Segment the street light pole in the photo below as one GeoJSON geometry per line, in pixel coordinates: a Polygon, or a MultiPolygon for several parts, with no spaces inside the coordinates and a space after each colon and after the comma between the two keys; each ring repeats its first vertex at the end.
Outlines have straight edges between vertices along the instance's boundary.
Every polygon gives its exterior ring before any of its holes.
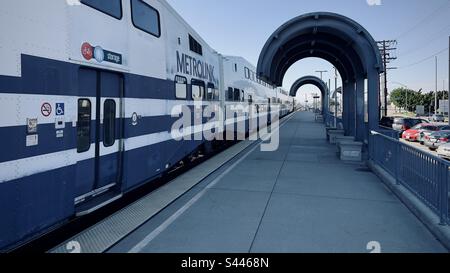
{"type": "Polygon", "coordinates": [[[333,67],[335,71],[335,91],[334,96],[335,101],[334,110],[334,127],[337,128],[337,114],[338,110],[337,93],[337,68],[335,67],[333,67]]]}
{"type": "Polygon", "coordinates": [[[436,55],[435,58],[435,73],[436,71],[435,78],[435,114],[437,114],[438,98],[438,60],[436,55]]]}
{"type": "Polygon", "coordinates": [[[406,100],[405,110],[408,111],[408,90],[409,90],[408,86],[399,82],[395,82],[391,81],[391,83],[394,83],[399,85],[405,88],[406,100]]]}
{"type": "Polygon", "coordinates": [[[408,112],[408,89],[406,86],[405,90],[406,94],[406,104],[405,109],[406,107],[406,112],[408,112]]]}
{"type": "Polygon", "coordinates": [[[319,70],[317,71],[316,72],[316,73],[320,73],[320,79],[323,80],[323,76],[322,78],[324,72],[325,73],[329,71],[325,70],[319,70]]]}

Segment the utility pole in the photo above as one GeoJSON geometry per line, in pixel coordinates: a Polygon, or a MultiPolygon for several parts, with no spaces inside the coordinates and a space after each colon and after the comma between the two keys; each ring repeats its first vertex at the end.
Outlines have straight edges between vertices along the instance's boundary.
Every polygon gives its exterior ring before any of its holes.
{"type": "Polygon", "coordinates": [[[327,113],[328,115],[331,111],[330,112],[330,107],[331,103],[330,103],[331,87],[331,79],[329,79],[328,84],[327,102],[328,103],[327,108],[328,106],[328,113],[327,113]]]}
{"type": "Polygon", "coordinates": [[[383,114],[385,116],[387,116],[388,112],[387,114],[388,108],[387,110],[388,103],[387,105],[388,97],[388,87],[387,72],[388,70],[397,69],[396,67],[388,67],[388,64],[392,61],[397,59],[392,51],[396,50],[397,41],[395,40],[384,40],[382,41],[377,41],[378,46],[382,55],[384,67],[385,68],[384,77],[384,92],[383,96],[384,100],[383,107],[384,107],[383,114]]]}
{"type": "Polygon", "coordinates": [[[437,114],[438,106],[438,59],[436,55],[435,57],[435,114],[437,114]]]}
{"type": "Polygon", "coordinates": [[[319,70],[317,71],[316,72],[316,73],[320,73],[320,79],[323,80],[323,76],[322,78],[324,72],[325,73],[329,71],[325,70],[319,70]]]}

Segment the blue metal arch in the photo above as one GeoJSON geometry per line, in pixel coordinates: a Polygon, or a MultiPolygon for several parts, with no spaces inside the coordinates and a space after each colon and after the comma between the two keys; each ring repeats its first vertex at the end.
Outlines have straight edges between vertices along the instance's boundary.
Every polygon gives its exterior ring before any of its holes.
{"type": "Polygon", "coordinates": [[[277,67],[273,71],[279,70],[277,82],[282,82],[283,77],[289,68],[298,60],[310,57],[316,57],[324,59],[333,64],[341,74],[343,81],[353,81],[356,75],[362,76],[366,73],[362,63],[359,61],[357,53],[350,48],[344,49],[338,46],[339,42],[339,38],[333,38],[330,36],[324,38],[318,39],[317,35],[313,36],[310,35],[306,36],[302,36],[302,39],[296,42],[285,52],[281,53],[285,55],[283,58],[283,62],[276,63],[277,67]]]}
{"type": "MultiPolygon", "coordinates": [[[[337,41],[335,45],[341,49],[340,52],[347,52],[352,49],[358,55],[353,57],[352,62],[357,63],[361,63],[366,73],[371,69],[375,69],[380,73],[383,71],[382,58],[376,43],[370,34],[360,25],[351,19],[338,14],[326,12],[317,12],[299,16],[289,21],[276,30],[270,37],[266,43],[260,55],[257,71],[260,78],[278,86],[282,85],[280,78],[282,79],[281,70],[277,69],[278,64],[285,63],[286,58],[291,57],[287,53],[300,42],[307,41],[310,43],[309,49],[313,50],[317,49],[321,49],[321,45],[317,41],[324,40],[328,41],[335,40],[337,41]],[[311,34],[316,38],[310,38],[311,34]]],[[[335,53],[337,60],[343,57],[335,53]]]]}
{"type": "Polygon", "coordinates": [[[323,82],[320,78],[313,76],[307,76],[300,78],[296,81],[295,81],[290,90],[290,96],[295,97],[299,89],[303,86],[309,84],[311,84],[315,86],[320,89],[322,96],[322,108],[325,113],[329,112],[328,111],[328,104],[329,90],[325,82],[323,82]]]}
{"type": "Polygon", "coordinates": [[[304,58],[311,57],[318,57],[326,60],[335,65],[343,78],[344,84],[344,109],[346,117],[344,118],[349,134],[358,135],[361,139],[364,135],[362,131],[368,129],[372,130],[378,128],[379,118],[379,74],[384,71],[381,55],[376,42],[366,29],[352,19],[335,13],[323,12],[316,12],[299,16],[285,23],[274,32],[267,41],[262,50],[258,61],[257,74],[260,79],[277,86],[281,86],[285,74],[292,64],[304,58]],[[369,129],[364,124],[364,102],[364,79],[368,79],[369,107],[369,129]]]}

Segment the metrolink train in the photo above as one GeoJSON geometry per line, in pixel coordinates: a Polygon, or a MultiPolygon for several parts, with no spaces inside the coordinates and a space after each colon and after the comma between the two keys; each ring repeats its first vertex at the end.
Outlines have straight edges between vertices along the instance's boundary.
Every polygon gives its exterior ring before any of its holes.
{"type": "MultiPolygon", "coordinates": [[[[0,2],[0,112],[0,250],[6,250],[28,241],[60,225],[77,216],[87,214],[119,198],[124,194],[163,175],[180,161],[211,145],[213,141],[204,138],[175,140],[172,133],[172,126],[180,117],[174,114],[175,105],[182,105],[189,108],[215,106],[224,108],[231,104],[257,105],[257,118],[265,117],[269,122],[277,116],[283,116],[294,110],[295,100],[283,90],[260,81],[255,74],[256,68],[243,58],[222,55],[213,50],[178,14],[165,0],[16,0],[0,2]]],[[[256,129],[250,126],[250,116],[248,111],[241,116],[223,120],[224,125],[245,122],[245,134],[256,129]]],[[[183,128],[183,136],[195,134],[204,130],[203,126],[183,128]]],[[[202,118],[202,126],[208,123],[212,118],[202,118]]]]}

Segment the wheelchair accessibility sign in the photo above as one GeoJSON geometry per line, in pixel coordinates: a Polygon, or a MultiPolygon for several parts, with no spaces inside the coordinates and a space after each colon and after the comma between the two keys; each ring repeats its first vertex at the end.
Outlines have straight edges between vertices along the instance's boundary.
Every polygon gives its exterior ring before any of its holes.
{"type": "Polygon", "coordinates": [[[56,116],[63,116],[65,114],[64,103],[56,103],[56,108],[55,106],[56,111],[55,109],[56,116]]]}

